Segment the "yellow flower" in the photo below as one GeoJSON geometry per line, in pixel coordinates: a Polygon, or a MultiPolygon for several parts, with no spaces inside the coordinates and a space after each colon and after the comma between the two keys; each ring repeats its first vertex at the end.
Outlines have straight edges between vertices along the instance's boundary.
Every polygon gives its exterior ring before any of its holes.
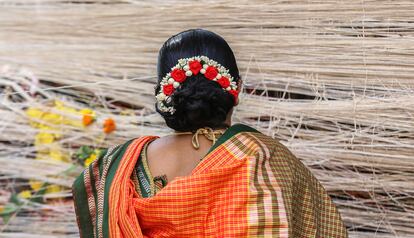
{"type": "Polygon", "coordinates": [[[53,142],[54,142],[54,135],[50,133],[46,132],[39,132],[35,137],[35,145],[40,145],[49,144],[53,142]]]}
{"type": "Polygon", "coordinates": [[[32,189],[35,191],[39,190],[42,186],[43,184],[43,182],[38,181],[34,180],[30,180],[29,183],[32,189]]]}
{"type": "Polygon", "coordinates": [[[92,110],[88,108],[83,108],[85,109],[81,109],[80,112],[83,116],[84,115],[87,114],[92,116],[95,117],[96,115],[96,113],[92,110]]]}
{"type": "Polygon", "coordinates": [[[85,159],[84,164],[85,167],[87,167],[97,158],[97,154],[96,153],[92,153],[89,157],[85,159]]]}
{"type": "Polygon", "coordinates": [[[28,117],[37,119],[41,118],[44,112],[36,108],[31,107],[26,110],[26,113],[28,117]]]}
{"type": "Polygon", "coordinates": [[[61,149],[59,145],[53,145],[52,147],[51,145],[49,152],[49,156],[52,160],[59,161],[67,161],[67,155],[61,151],[61,149]]]}
{"type": "Polygon", "coordinates": [[[4,206],[0,206],[0,212],[1,214],[4,210],[4,206]]]}
{"type": "Polygon", "coordinates": [[[57,193],[61,191],[61,187],[58,185],[49,185],[48,187],[47,185],[46,193],[48,194],[53,193],[57,193]]]}
{"type": "Polygon", "coordinates": [[[98,155],[101,153],[101,150],[99,149],[95,149],[94,152],[97,156],[98,155]]]}
{"type": "Polygon", "coordinates": [[[79,121],[79,117],[81,116],[80,110],[79,112],[77,109],[65,106],[63,102],[61,101],[55,101],[55,105],[54,109],[57,109],[62,116],[62,123],[68,125],[76,126],[77,127],[81,127],[83,126],[82,122],[79,121]]]}
{"type": "Polygon", "coordinates": [[[26,109],[26,115],[31,119],[30,122],[31,126],[36,127],[41,123],[39,122],[35,122],[41,119],[44,113],[44,112],[36,108],[31,108],[33,107],[26,109]]]}
{"type": "Polygon", "coordinates": [[[45,122],[49,124],[60,125],[62,122],[63,116],[55,113],[48,112],[47,114],[46,112],[42,118],[45,122]]]}
{"type": "Polygon", "coordinates": [[[44,132],[40,132],[35,135],[35,141],[34,143],[38,154],[41,153],[48,153],[49,151],[49,147],[55,140],[55,138],[53,134],[52,133],[44,132]]]}
{"type": "Polygon", "coordinates": [[[57,130],[52,127],[44,124],[37,124],[39,125],[33,127],[40,129],[42,131],[48,131],[57,130]]]}
{"type": "Polygon", "coordinates": [[[27,199],[31,197],[32,193],[31,195],[31,191],[27,190],[25,190],[21,191],[18,195],[19,197],[27,199]]]}

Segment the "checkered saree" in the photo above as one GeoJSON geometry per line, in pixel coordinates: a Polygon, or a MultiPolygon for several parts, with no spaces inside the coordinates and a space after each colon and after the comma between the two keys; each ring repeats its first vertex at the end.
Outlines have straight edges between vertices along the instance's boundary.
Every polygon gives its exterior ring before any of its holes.
{"type": "Polygon", "coordinates": [[[340,238],[347,237],[347,232],[336,207],[322,186],[306,167],[280,142],[244,124],[235,124],[228,129],[211,148],[204,158],[197,166],[190,175],[178,177],[171,181],[154,196],[145,198],[140,196],[131,177],[141,150],[146,144],[159,136],[144,136],[132,139],[123,144],[110,148],[87,168],[82,173],[73,184],[73,192],[78,224],[81,237],[120,237],[257,237],[303,237],[340,238]]]}

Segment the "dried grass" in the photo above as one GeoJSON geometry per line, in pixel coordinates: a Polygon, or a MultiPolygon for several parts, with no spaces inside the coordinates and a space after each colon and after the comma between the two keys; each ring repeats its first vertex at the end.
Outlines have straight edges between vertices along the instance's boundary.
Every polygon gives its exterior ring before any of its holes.
{"type": "Polygon", "coordinates": [[[32,160],[35,150],[33,142],[37,130],[30,126],[23,110],[30,106],[47,107],[48,101],[58,98],[77,109],[90,105],[97,111],[99,118],[113,117],[118,125],[117,131],[103,139],[100,127],[92,127],[86,132],[66,125],[61,142],[65,151],[72,154],[79,145],[107,146],[146,134],[164,135],[170,132],[153,109],[153,86],[155,82],[157,52],[163,42],[171,35],[186,29],[199,27],[215,31],[224,37],[234,50],[244,81],[245,90],[241,97],[241,104],[236,108],[233,121],[246,123],[279,140],[290,148],[312,171],[331,194],[339,208],[352,237],[410,237],[414,235],[414,98],[413,94],[414,52],[414,4],[410,1],[302,1],[211,1],[193,2],[167,1],[85,1],[81,3],[60,0],[4,0],[0,5],[0,85],[2,89],[0,111],[2,117],[0,121],[0,205],[6,203],[11,191],[17,191],[26,185],[29,178],[64,186],[64,190],[50,195],[46,204],[27,204],[6,224],[0,222],[0,237],[78,237],[69,187],[73,179],[81,169],[69,163],[32,160]],[[42,97],[35,99],[26,90],[38,91],[42,97]]]}

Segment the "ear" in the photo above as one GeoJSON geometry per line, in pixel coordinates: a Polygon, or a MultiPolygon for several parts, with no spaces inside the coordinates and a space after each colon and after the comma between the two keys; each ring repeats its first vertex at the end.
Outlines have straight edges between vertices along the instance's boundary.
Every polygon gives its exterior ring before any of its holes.
{"type": "Polygon", "coordinates": [[[240,89],[241,91],[242,81],[243,81],[240,77],[239,79],[238,84],[238,89],[240,89]]]}
{"type": "MultiPolygon", "coordinates": [[[[242,88],[241,89],[242,84],[242,80],[240,77],[237,84],[237,89],[239,92],[239,96],[240,96],[242,88]]],[[[236,104],[233,106],[237,106],[239,103],[239,99],[238,97],[236,104]]]]}

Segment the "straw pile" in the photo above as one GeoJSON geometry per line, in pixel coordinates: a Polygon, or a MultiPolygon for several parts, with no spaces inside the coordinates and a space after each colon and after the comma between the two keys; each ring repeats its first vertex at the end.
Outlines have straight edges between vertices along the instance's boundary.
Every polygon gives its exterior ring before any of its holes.
{"type": "Polygon", "coordinates": [[[126,0],[122,1],[6,0],[0,3],[0,84],[1,91],[0,120],[0,212],[11,211],[6,219],[0,219],[0,237],[78,237],[69,186],[83,167],[76,160],[76,151],[82,146],[101,148],[146,134],[164,135],[170,132],[154,110],[153,88],[155,80],[157,50],[168,37],[185,29],[199,27],[214,31],[223,36],[234,50],[244,81],[244,92],[241,96],[241,104],[236,108],[233,121],[248,124],[277,139],[287,146],[310,168],[329,192],[338,206],[352,237],[410,237],[414,236],[414,42],[414,4],[410,1],[339,1],[296,0],[292,1],[150,1],[126,0]],[[97,122],[86,129],[78,125],[83,107],[91,109],[96,113],[97,122]],[[117,128],[113,133],[105,134],[100,126],[107,117],[116,121],[117,128]],[[40,120],[33,115],[40,111],[59,118],[58,124],[40,120]],[[52,143],[45,143],[50,135],[54,138],[52,143]],[[47,158],[35,159],[41,155],[47,158]]]}

